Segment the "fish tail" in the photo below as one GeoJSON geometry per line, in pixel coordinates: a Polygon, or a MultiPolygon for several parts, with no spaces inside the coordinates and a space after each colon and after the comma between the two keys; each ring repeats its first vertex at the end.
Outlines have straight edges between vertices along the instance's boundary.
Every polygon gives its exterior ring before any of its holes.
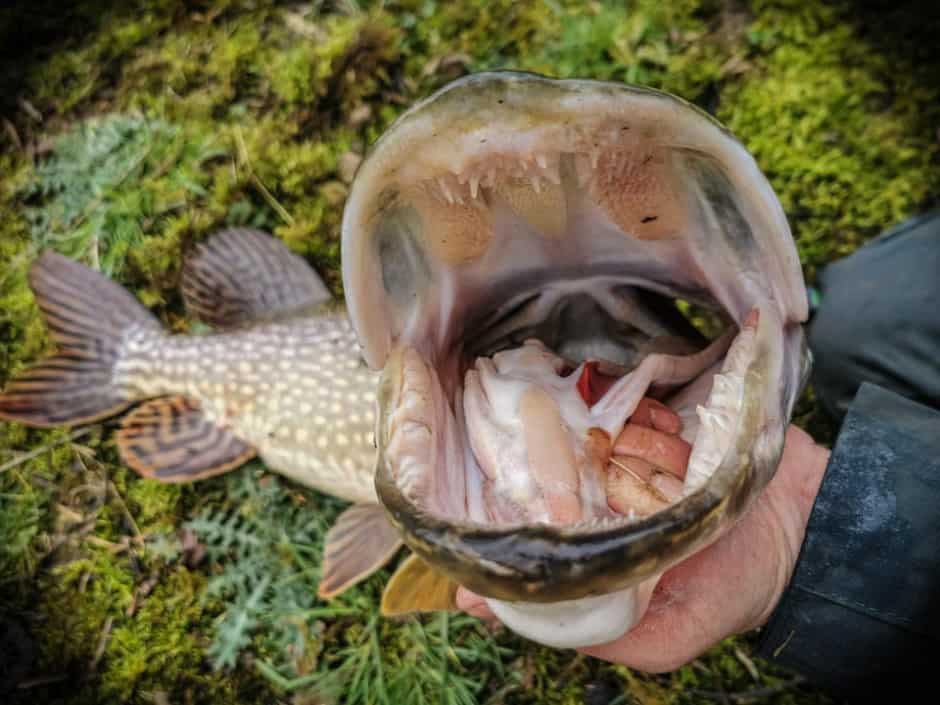
{"type": "Polygon", "coordinates": [[[130,390],[116,383],[115,368],[122,355],[125,340],[135,331],[160,331],[161,327],[156,318],[120,285],[88,267],[51,251],[46,251],[34,263],[29,272],[29,283],[57,351],[25,370],[13,379],[0,397],[0,418],[38,427],[69,426],[96,421],[117,414],[136,400],[130,390]]]}

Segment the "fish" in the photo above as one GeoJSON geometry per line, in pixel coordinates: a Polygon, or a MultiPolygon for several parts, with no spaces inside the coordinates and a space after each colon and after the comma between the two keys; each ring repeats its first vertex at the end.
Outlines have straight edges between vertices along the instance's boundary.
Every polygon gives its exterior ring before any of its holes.
{"type": "Polygon", "coordinates": [[[114,440],[122,462],[147,480],[165,483],[197,482],[233,470],[256,458],[291,481],[349,502],[326,534],[318,596],[333,599],[388,564],[404,543],[378,503],[374,483],[374,423],[378,373],[367,366],[341,301],[335,301],[319,274],[302,258],[269,233],[248,228],[227,228],[215,233],[188,255],[181,270],[180,289],[188,316],[211,329],[204,334],[173,334],[164,329],[156,317],[122,286],[96,270],[48,249],[31,264],[27,279],[55,348],[48,356],[13,377],[0,396],[0,418],[38,428],[69,427],[120,417],[114,440]]]}
{"type": "Polygon", "coordinates": [[[623,83],[495,70],[459,77],[410,107],[372,144],[353,179],[341,224],[342,277],[348,314],[369,369],[378,370],[375,483],[378,501],[411,553],[406,568],[389,581],[381,603],[385,615],[451,608],[455,584],[477,593],[505,626],[530,640],[558,648],[581,648],[617,640],[640,622],[663,573],[718,539],[747,512],[777,471],[787,427],[812,365],[803,330],[809,307],[799,258],[783,206],[755,158],[725,125],[687,100],[662,90],[623,83]],[[671,477],[654,467],[633,468],[617,455],[642,405],[653,402],[667,408],[671,437],[687,444],[687,467],[671,477]],[[689,306],[713,316],[721,330],[709,336],[689,321],[689,306]]]}

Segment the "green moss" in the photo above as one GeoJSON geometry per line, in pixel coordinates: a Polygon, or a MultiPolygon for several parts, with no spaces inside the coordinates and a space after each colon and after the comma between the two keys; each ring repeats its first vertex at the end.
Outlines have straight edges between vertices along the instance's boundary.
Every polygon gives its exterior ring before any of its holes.
{"type": "Polygon", "coordinates": [[[937,200],[940,171],[940,142],[925,126],[940,119],[940,89],[928,76],[936,67],[919,65],[902,55],[873,51],[869,43],[860,39],[849,10],[820,3],[756,2],[757,19],[748,31],[750,61],[756,62],[751,79],[728,86],[719,115],[745,143],[769,177],[791,221],[808,277],[813,278],[818,267],[853,250],[866,240],[906,218],[921,212],[937,200]]]}
{"type": "MultiPolygon", "coordinates": [[[[871,31],[872,16],[849,3],[701,0],[549,3],[411,0],[316,3],[306,5],[272,0],[214,0],[187,7],[166,0],[123,3],[74,2],[66,12],[45,13],[57,41],[17,63],[13,96],[27,98],[43,121],[13,104],[0,138],[0,378],[5,380],[49,346],[24,274],[39,244],[69,245],[81,257],[97,239],[99,262],[157,313],[169,330],[189,330],[177,287],[183,254],[219,226],[247,224],[271,230],[322,271],[333,291],[340,294],[338,233],[348,186],[343,157],[361,155],[406,106],[469,69],[510,68],[644,83],[676,92],[724,119],[756,157],[784,202],[808,277],[890,225],[940,200],[937,57],[871,31]],[[101,141],[107,126],[123,126],[110,146],[101,141]]],[[[151,702],[162,692],[170,702],[256,702],[336,696],[344,702],[425,702],[444,691],[453,702],[581,703],[599,686],[639,703],[698,703],[758,687],[740,654],[750,654],[750,638],[726,639],[688,667],[656,678],[528,643],[503,630],[492,636],[473,619],[380,620],[375,613],[388,568],[328,605],[314,599],[321,536],[341,504],[277,480],[277,497],[240,493],[237,474],[186,487],[153,484],[122,468],[103,430],[67,443],[64,430],[38,431],[0,422],[0,465],[28,450],[47,449],[0,476],[0,612],[26,615],[41,652],[32,676],[67,674],[69,681],[19,693],[20,702],[151,702]],[[252,528],[258,554],[235,568],[236,551],[190,567],[176,532],[196,517],[234,517],[252,528]],[[214,670],[212,644],[230,627],[235,637],[222,670],[214,670]],[[261,585],[256,609],[245,606],[261,585]]],[[[810,390],[798,407],[797,421],[826,436],[810,390]]],[[[781,685],[789,675],[758,661],[760,686],[781,685]]],[[[809,701],[820,696],[802,691],[762,699],[775,702],[809,701]]]]}
{"type": "Polygon", "coordinates": [[[189,700],[195,695],[195,702],[211,702],[216,696],[210,696],[206,689],[227,691],[230,698],[234,693],[205,669],[205,644],[199,634],[203,619],[200,597],[205,585],[205,577],[178,566],[162,577],[154,592],[141,599],[141,606],[130,619],[126,619],[112,631],[104,656],[108,666],[101,680],[101,695],[117,702],[145,702],[144,693],[158,691],[165,692],[171,702],[180,702],[189,692],[189,700]]]}

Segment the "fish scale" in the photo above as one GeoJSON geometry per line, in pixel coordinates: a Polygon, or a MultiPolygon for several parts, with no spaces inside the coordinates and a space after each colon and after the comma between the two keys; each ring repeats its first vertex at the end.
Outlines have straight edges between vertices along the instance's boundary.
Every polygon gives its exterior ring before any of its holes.
{"type": "Polygon", "coordinates": [[[354,331],[345,316],[337,315],[282,324],[269,324],[249,331],[199,336],[173,336],[146,332],[126,348],[115,367],[116,383],[128,394],[137,398],[182,395],[198,401],[206,419],[230,429],[234,435],[256,448],[261,459],[288,477],[351,502],[376,502],[372,474],[374,451],[374,408],[377,374],[362,364],[354,331]]]}

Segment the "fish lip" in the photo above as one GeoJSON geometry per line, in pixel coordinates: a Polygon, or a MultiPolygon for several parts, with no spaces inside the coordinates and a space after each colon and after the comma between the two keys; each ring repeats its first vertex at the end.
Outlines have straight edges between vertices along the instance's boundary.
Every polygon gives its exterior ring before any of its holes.
{"type": "MultiPolygon", "coordinates": [[[[386,460],[381,429],[388,406],[380,403],[376,438],[378,445],[375,485],[378,497],[408,547],[464,587],[487,597],[534,602],[553,602],[609,592],[631,586],[660,573],[717,538],[722,530],[739,518],[773,475],[782,447],[786,419],[805,382],[808,362],[800,324],[806,319],[805,289],[800,288],[784,301],[770,296],[761,303],[778,309],[779,322],[800,345],[804,373],[797,388],[781,406],[767,410],[773,420],[756,413],[749,415],[753,428],[740,434],[707,483],[679,502],[651,516],[628,525],[584,533],[550,525],[495,527],[455,524],[433,515],[408,499],[393,480],[386,460]]],[[[367,363],[378,370],[384,366],[395,345],[388,330],[365,330],[370,293],[356,284],[372,273],[359,271],[368,258],[368,238],[363,236],[372,186],[387,165],[374,157],[388,146],[397,129],[410,125],[434,101],[456,100],[473,90],[531,82],[556,90],[579,85],[666,101],[669,109],[690,110],[710,129],[718,129],[723,148],[731,150],[749,174],[764,178],[751,157],[730,131],[702,110],[676,96],[653,89],[577,79],[562,80],[518,72],[492,72],[468,76],[450,84],[406,111],[371,149],[353,185],[343,220],[343,279],[352,322],[360,338],[367,363]]],[[[787,281],[800,266],[790,259],[768,278],[787,281]]],[[[782,208],[771,193],[760,192],[773,217],[782,217],[782,208]]],[[[759,412],[764,392],[748,396],[759,412]]]]}

